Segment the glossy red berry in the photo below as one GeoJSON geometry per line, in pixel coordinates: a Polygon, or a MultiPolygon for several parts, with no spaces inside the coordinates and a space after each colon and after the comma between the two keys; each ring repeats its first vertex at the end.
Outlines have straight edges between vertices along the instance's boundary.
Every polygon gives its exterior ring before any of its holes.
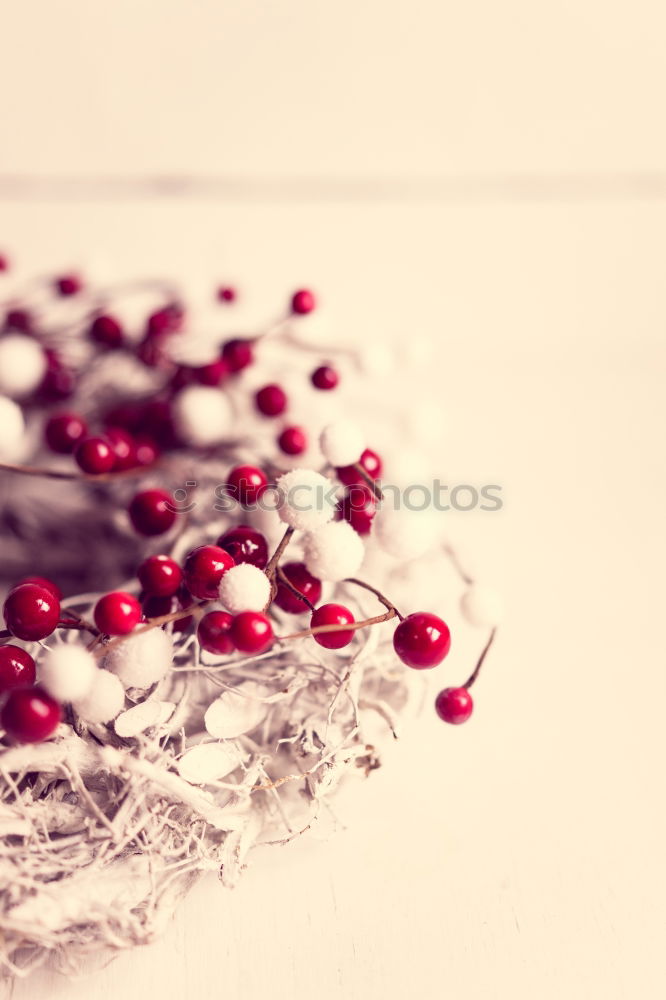
{"type": "Polygon", "coordinates": [[[60,615],[60,602],[51,591],[44,587],[33,583],[22,583],[12,590],[7,597],[4,606],[4,615],[7,628],[17,638],[28,641],[38,641],[52,634],[58,623],[60,615]]]}
{"type": "Polygon", "coordinates": [[[107,315],[98,315],[93,321],[89,330],[89,335],[91,340],[110,349],[118,348],[123,345],[124,337],[123,329],[121,325],[113,316],[107,315]]]}
{"type": "Polygon", "coordinates": [[[311,376],[311,381],[314,387],[321,390],[332,390],[338,385],[340,380],[338,372],[332,366],[324,365],[316,369],[311,376]]]}
{"type": "Polygon", "coordinates": [[[146,536],[155,536],[167,532],[175,523],[177,515],[171,495],[165,491],[158,489],[150,489],[136,494],[130,504],[128,510],[129,516],[134,529],[140,534],[146,536]]]}
{"type": "Polygon", "coordinates": [[[100,632],[113,636],[128,635],[141,620],[142,611],[141,606],[136,598],[125,592],[117,591],[104,595],[95,606],[93,614],[95,623],[100,632]]]}
{"type": "Polygon", "coordinates": [[[237,297],[237,292],[235,288],[231,286],[220,286],[217,290],[216,296],[219,302],[231,303],[235,301],[237,297]]]}
{"type": "Polygon", "coordinates": [[[370,532],[377,509],[377,501],[373,493],[366,484],[357,484],[347,488],[340,506],[342,516],[354,529],[359,535],[366,535],[370,532]]]}
{"type": "Polygon", "coordinates": [[[257,503],[266,488],[268,481],[266,476],[261,469],[253,466],[246,465],[236,467],[231,470],[227,482],[228,495],[235,499],[243,506],[251,506],[257,503]]]}
{"type": "Polygon", "coordinates": [[[229,613],[222,611],[212,611],[202,617],[197,629],[197,637],[203,649],[215,654],[227,655],[233,652],[235,647],[230,634],[233,618],[229,613]]]}
{"type": "Polygon", "coordinates": [[[438,694],[435,703],[436,712],[441,719],[447,723],[457,725],[466,722],[473,713],[473,700],[471,694],[465,687],[452,687],[443,690],[438,694]]]}
{"type": "Polygon", "coordinates": [[[54,287],[58,294],[64,297],[72,296],[79,293],[83,286],[81,278],[77,275],[73,274],[68,274],[55,279],[54,287]]]}
{"type": "Polygon", "coordinates": [[[291,309],[294,314],[303,315],[310,313],[316,308],[316,300],[314,295],[310,290],[302,289],[295,292],[292,297],[291,304],[291,309]]]}
{"type": "Polygon", "coordinates": [[[27,583],[34,584],[50,592],[54,598],[59,602],[62,600],[62,592],[56,583],[49,579],[41,576],[30,576],[21,579],[16,585],[17,587],[27,583]]]}
{"type": "Polygon", "coordinates": [[[228,341],[223,345],[222,356],[224,361],[228,364],[230,372],[238,372],[249,366],[253,361],[254,357],[252,341],[240,339],[233,339],[228,341]]]}
{"type": "Polygon", "coordinates": [[[35,683],[36,671],[34,659],[22,648],[12,645],[2,645],[0,649],[0,694],[18,687],[29,687],[35,683]]]}
{"type": "Polygon", "coordinates": [[[87,426],[84,420],[76,413],[66,412],[53,415],[46,423],[44,434],[46,445],[54,452],[60,454],[71,454],[87,435],[87,426]]]}
{"type": "Polygon", "coordinates": [[[228,363],[224,358],[220,358],[206,365],[194,369],[194,379],[200,384],[214,387],[218,386],[227,378],[231,371],[228,363]]]}
{"type": "Polygon", "coordinates": [[[11,691],[3,708],[0,719],[2,726],[13,740],[23,743],[35,743],[47,739],[55,732],[62,718],[61,707],[48,693],[36,687],[18,689],[11,691]]]}
{"type": "MultiPolygon", "coordinates": [[[[380,479],[383,467],[381,458],[377,453],[370,449],[366,448],[361,455],[359,463],[371,478],[374,480],[380,479]]],[[[356,467],[352,464],[351,466],[339,467],[336,470],[336,474],[339,480],[345,485],[354,485],[365,481],[356,467]]]]}
{"type": "MultiPolygon", "coordinates": [[[[321,581],[310,573],[303,562],[289,562],[280,567],[290,584],[304,596],[311,605],[316,605],[321,598],[322,586],[321,581]]],[[[278,577],[278,587],[275,599],[277,606],[288,613],[297,614],[302,613],[308,610],[308,604],[296,596],[278,577]]]]}
{"type": "Polygon", "coordinates": [[[393,641],[395,652],[404,663],[415,669],[428,669],[436,666],[445,658],[449,651],[451,643],[450,630],[444,621],[436,615],[424,611],[408,615],[398,626],[395,631],[393,641]]]}
{"type": "Polygon", "coordinates": [[[248,525],[241,524],[229,529],[219,537],[216,544],[232,556],[236,564],[249,563],[261,569],[265,568],[268,562],[268,544],[264,535],[256,529],[248,525]]]}
{"type": "Polygon", "coordinates": [[[97,437],[88,437],[79,443],[75,450],[74,456],[77,463],[84,473],[98,475],[108,473],[115,467],[115,455],[110,443],[105,438],[97,437]]]}
{"type": "Polygon", "coordinates": [[[205,545],[195,548],[187,556],[184,563],[184,577],[185,583],[191,593],[196,597],[203,600],[215,600],[218,596],[219,584],[223,576],[235,563],[233,558],[228,552],[216,545],[205,545]]]}
{"type": "Polygon", "coordinates": [[[106,431],[105,436],[112,449],[114,456],[114,471],[121,471],[136,467],[137,464],[136,445],[134,438],[128,431],[123,428],[117,427],[109,427],[106,431]]]}
{"type": "Polygon", "coordinates": [[[4,327],[6,331],[14,331],[28,333],[32,330],[32,316],[27,309],[17,307],[8,310],[5,317],[4,327]]]}
{"type": "Polygon", "coordinates": [[[235,648],[241,652],[248,654],[259,654],[265,651],[273,644],[273,631],[271,623],[267,616],[261,612],[251,611],[246,611],[234,616],[230,632],[235,648]]]}
{"type": "Polygon", "coordinates": [[[303,454],[307,449],[308,443],[306,433],[303,428],[296,426],[284,428],[278,438],[278,445],[281,451],[285,454],[293,456],[303,454]]]}
{"type": "MultiPolygon", "coordinates": [[[[320,606],[311,615],[310,627],[314,629],[323,626],[334,626],[352,624],[355,620],[351,611],[343,605],[331,603],[320,606]]],[[[321,646],[328,649],[338,649],[346,646],[354,639],[355,629],[316,633],[313,638],[321,646]]]]}
{"type": "Polygon", "coordinates": [[[138,568],[137,575],[143,589],[149,595],[168,597],[176,594],[183,579],[183,573],[177,562],[165,555],[154,555],[145,559],[138,568]]]}
{"type": "Polygon", "coordinates": [[[255,403],[259,412],[265,416],[272,417],[282,414],[287,409],[287,396],[283,389],[277,384],[269,384],[258,390],[255,396],[255,403]]]}

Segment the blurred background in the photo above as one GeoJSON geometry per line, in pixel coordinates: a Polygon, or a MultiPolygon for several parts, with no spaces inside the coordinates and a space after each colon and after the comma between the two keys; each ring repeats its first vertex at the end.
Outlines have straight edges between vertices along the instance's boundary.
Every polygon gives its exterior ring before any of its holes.
{"type": "Polygon", "coordinates": [[[161,943],[139,955],[122,956],[90,981],[71,985],[44,973],[15,989],[16,1000],[40,997],[124,996],[203,997],[222,990],[231,998],[398,998],[413,990],[423,998],[663,997],[664,815],[657,764],[663,757],[664,374],[664,260],[666,255],[665,8],[658,0],[471,1],[463,5],[429,0],[245,0],[118,0],[113,4],[34,1],[3,7],[0,70],[0,246],[24,273],[75,269],[101,276],[171,275],[211,289],[222,281],[239,285],[242,328],[275,315],[294,286],[315,287],[337,338],[414,344],[423,360],[419,379],[407,386],[398,378],[368,386],[388,404],[430,399],[441,428],[441,474],[450,481],[500,483],[506,504],[500,514],[453,513],[450,534],[478,576],[503,590],[509,614],[479,693],[473,724],[454,731],[427,714],[344,810],[346,830],[324,846],[315,839],[257,857],[244,883],[231,894],[211,882],[197,887],[161,943]]]}

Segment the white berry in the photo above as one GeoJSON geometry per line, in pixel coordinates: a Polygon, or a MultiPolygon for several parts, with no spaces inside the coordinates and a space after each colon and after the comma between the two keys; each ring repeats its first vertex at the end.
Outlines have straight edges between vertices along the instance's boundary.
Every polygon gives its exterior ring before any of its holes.
{"type": "Polygon", "coordinates": [[[428,511],[416,511],[393,507],[388,504],[384,504],[373,519],[372,536],[384,551],[396,558],[404,560],[417,558],[423,555],[432,545],[435,536],[432,513],[428,511]]]}
{"type": "Polygon", "coordinates": [[[366,444],[364,435],[359,427],[352,421],[342,419],[328,425],[322,432],[320,438],[321,451],[328,462],[337,467],[351,465],[358,462],[366,444]]]}
{"type": "Polygon", "coordinates": [[[62,644],[49,649],[39,664],[39,682],[57,700],[61,702],[72,702],[86,697],[92,689],[98,669],[95,657],[81,645],[69,644],[62,644]]]}
{"type": "Polygon", "coordinates": [[[114,719],[122,710],[125,700],[125,691],[121,681],[117,676],[104,669],[98,669],[90,692],[82,699],[75,702],[73,707],[78,715],[86,722],[95,724],[108,722],[114,719]]]}
{"type": "Polygon", "coordinates": [[[18,458],[22,450],[22,445],[25,432],[25,423],[22,411],[18,404],[4,396],[0,396],[0,459],[6,461],[12,461],[18,458]]]}
{"type": "Polygon", "coordinates": [[[304,560],[308,571],[319,579],[326,581],[337,581],[352,576],[358,571],[365,554],[365,549],[361,538],[345,520],[326,524],[315,532],[306,535],[304,545],[304,560]]]}
{"type": "Polygon", "coordinates": [[[271,587],[266,574],[256,566],[248,563],[242,563],[228,570],[223,576],[219,586],[219,593],[220,601],[227,610],[234,615],[243,611],[261,611],[267,606],[270,600],[271,587]]]}
{"type": "Polygon", "coordinates": [[[232,411],[227,398],[219,389],[205,386],[189,386],[182,390],[174,399],[174,417],[180,433],[186,442],[197,447],[204,447],[218,443],[228,435],[232,424],[232,411]]]}
{"type": "Polygon", "coordinates": [[[461,599],[461,610],[464,617],[471,625],[482,627],[496,627],[503,618],[503,603],[498,593],[491,589],[480,585],[474,584],[464,593],[461,599]]]}
{"type": "Polygon", "coordinates": [[[170,668],[173,657],[173,644],[170,636],[160,628],[154,628],[147,631],[138,633],[111,647],[105,658],[105,666],[118,676],[125,686],[146,689],[163,678],[170,668]]]}
{"type": "Polygon", "coordinates": [[[21,397],[29,394],[39,386],[46,372],[47,362],[44,352],[37,341],[23,334],[10,334],[0,338],[0,391],[12,397],[21,397]]]}
{"type": "Polygon", "coordinates": [[[278,479],[276,484],[280,503],[278,509],[278,513],[282,521],[298,530],[313,531],[331,520],[335,510],[335,488],[331,481],[319,473],[308,469],[298,469],[285,474],[278,479]]]}

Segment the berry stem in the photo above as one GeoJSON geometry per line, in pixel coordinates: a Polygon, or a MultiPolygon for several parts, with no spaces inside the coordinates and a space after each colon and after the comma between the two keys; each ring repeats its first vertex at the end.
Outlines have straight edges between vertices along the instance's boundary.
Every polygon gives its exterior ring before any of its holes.
{"type": "Polygon", "coordinates": [[[375,481],[360,462],[356,462],[353,467],[369,487],[378,501],[383,501],[384,497],[383,493],[376,480],[375,481]]]}
{"type": "Polygon", "coordinates": [[[399,620],[403,621],[404,617],[397,609],[394,604],[377,589],[369,584],[356,578],[348,578],[343,582],[354,584],[365,589],[374,594],[383,605],[389,610],[394,611],[399,620]]]}
{"type": "Polygon", "coordinates": [[[281,540],[266,566],[265,573],[269,580],[273,581],[279,561],[287,546],[295,530],[292,526],[288,526],[281,540]]]}
{"type": "Polygon", "coordinates": [[[474,579],[466,572],[461,563],[458,555],[454,549],[448,544],[444,544],[443,549],[463,582],[468,585],[472,585],[474,583],[474,579]]]}
{"type": "Polygon", "coordinates": [[[469,689],[475,682],[480,672],[485,659],[493,643],[497,633],[497,628],[493,628],[490,633],[489,637],[481,653],[474,669],[471,675],[463,685],[464,689],[469,689]]]}
{"type": "Polygon", "coordinates": [[[351,623],[319,626],[283,636],[277,636],[278,641],[284,641],[308,637],[323,633],[356,630],[393,619],[398,617],[396,609],[392,608],[383,614],[351,623]]]}
{"type": "Polygon", "coordinates": [[[87,631],[96,636],[100,634],[98,629],[92,624],[87,622],[83,619],[79,618],[80,619],[61,619],[58,623],[58,628],[63,628],[82,631],[87,631]]]}
{"type": "Polygon", "coordinates": [[[280,581],[292,594],[298,598],[308,607],[310,611],[314,611],[315,607],[307,597],[292,584],[282,569],[278,565],[277,570],[277,575],[280,581]]]}
{"type": "MultiPolygon", "coordinates": [[[[21,475],[68,481],[88,481],[101,482],[136,477],[145,476],[146,468],[142,466],[97,474],[92,474],[81,472],[69,472],[41,467],[25,466],[8,463],[0,462],[0,470],[21,475]]],[[[150,468],[151,472],[155,471],[160,463],[156,462],[150,468]]]]}

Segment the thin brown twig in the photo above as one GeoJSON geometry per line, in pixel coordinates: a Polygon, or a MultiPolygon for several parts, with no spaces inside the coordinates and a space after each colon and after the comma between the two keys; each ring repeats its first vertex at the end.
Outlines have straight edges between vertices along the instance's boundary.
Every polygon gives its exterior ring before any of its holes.
{"type": "Polygon", "coordinates": [[[387,621],[397,617],[397,612],[394,608],[381,615],[380,615],[347,624],[340,624],[319,626],[283,636],[276,636],[277,641],[284,641],[312,636],[323,633],[351,630],[357,630],[375,624],[387,621]]]}
{"type": "Polygon", "coordinates": [[[469,689],[475,682],[479,674],[485,659],[493,643],[497,633],[497,629],[495,626],[491,631],[488,639],[482,651],[474,669],[468,680],[464,683],[463,687],[469,689]]]}
{"type": "Polygon", "coordinates": [[[42,467],[15,465],[17,464],[0,462],[0,470],[26,476],[68,481],[106,482],[135,477],[145,476],[146,474],[155,472],[159,467],[159,463],[154,463],[150,466],[139,466],[134,468],[99,474],[92,474],[74,471],[70,472],[42,467]]]}
{"type": "Polygon", "coordinates": [[[394,610],[400,621],[404,621],[404,616],[400,613],[393,603],[381,593],[378,589],[363,581],[356,578],[346,578],[343,582],[354,584],[365,589],[374,594],[383,605],[389,610],[394,610]]]}
{"type": "Polygon", "coordinates": [[[383,493],[377,481],[373,479],[371,475],[367,471],[360,462],[356,462],[353,467],[359,474],[372,491],[376,499],[383,502],[384,497],[383,493]]]}
{"type": "Polygon", "coordinates": [[[296,597],[304,603],[310,611],[314,611],[315,607],[307,597],[293,585],[282,568],[278,565],[277,570],[277,576],[285,587],[288,590],[296,597]]]}

